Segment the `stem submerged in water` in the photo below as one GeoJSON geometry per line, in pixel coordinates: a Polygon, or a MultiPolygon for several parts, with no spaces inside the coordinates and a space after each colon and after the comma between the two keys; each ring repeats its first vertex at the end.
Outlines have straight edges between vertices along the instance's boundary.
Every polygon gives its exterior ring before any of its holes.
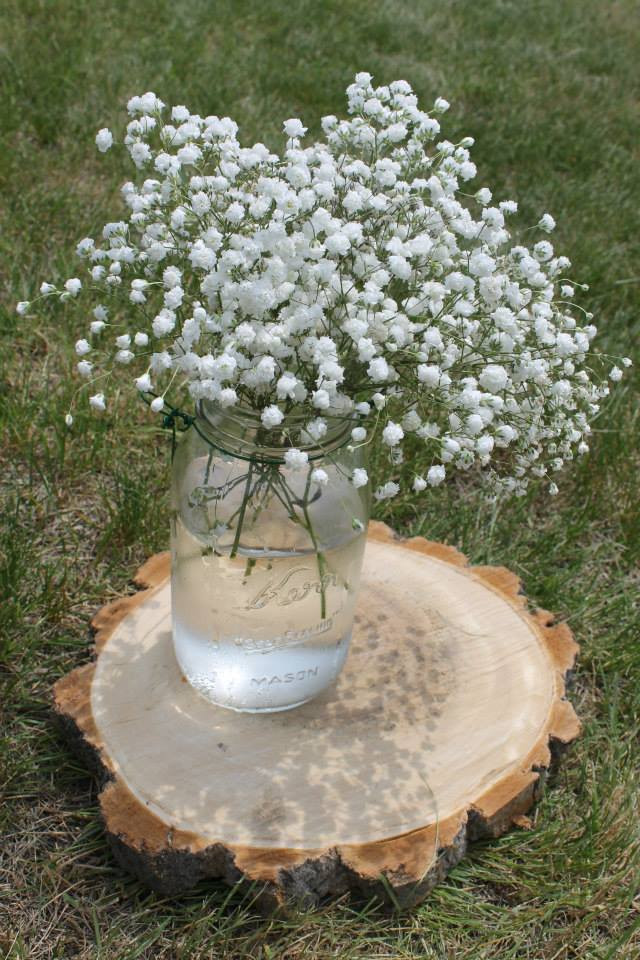
{"type": "MultiPolygon", "coordinates": [[[[320,591],[321,619],[326,619],[327,607],[326,589],[327,585],[327,563],[324,554],[320,549],[309,510],[309,498],[312,468],[310,466],[302,499],[297,499],[277,468],[270,467],[265,471],[253,462],[249,461],[241,504],[237,511],[237,520],[233,542],[230,553],[230,559],[234,559],[238,553],[244,520],[249,502],[259,488],[264,485],[266,494],[270,490],[284,506],[293,522],[301,523],[308,533],[314,548],[318,568],[320,591]],[[259,476],[254,489],[252,487],[254,468],[257,468],[259,476]],[[296,507],[302,510],[303,520],[296,514],[296,507]]],[[[250,573],[255,562],[249,560],[245,572],[245,576],[250,573]]],[[[261,509],[265,506],[263,501],[257,509],[261,509]]]]}
{"type": "Polygon", "coordinates": [[[236,526],[236,530],[232,547],[230,554],[231,559],[235,558],[237,554],[246,509],[251,493],[251,483],[253,468],[253,462],[250,460],[247,474],[247,478],[243,497],[236,526]]]}
{"type": "Polygon", "coordinates": [[[307,480],[302,505],[303,514],[305,519],[305,525],[315,549],[319,575],[321,604],[321,619],[325,620],[326,614],[326,581],[325,577],[326,565],[326,561],[323,552],[319,550],[318,543],[313,529],[313,525],[309,514],[308,507],[312,468],[310,466],[307,480]]]}

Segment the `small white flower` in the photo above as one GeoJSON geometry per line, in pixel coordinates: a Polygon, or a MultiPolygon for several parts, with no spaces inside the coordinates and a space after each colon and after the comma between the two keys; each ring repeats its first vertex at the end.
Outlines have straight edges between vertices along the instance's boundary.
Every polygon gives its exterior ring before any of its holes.
{"type": "Polygon", "coordinates": [[[152,412],[156,413],[162,411],[164,407],[164,399],[161,395],[153,399],[150,404],[150,408],[152,412]]]}
{"type": "Polygon", "coordinates": [[[488,277],[496,270],[496,261],[489,255],[482,251],[476,251],[469,257],[469,270],[472,275],[479,277],[488,277]]]}
{"type": "Polygon", "coordinates": [[[417,375],[419,381],[429,387],[435,387],[440,384],[442,376],[442,372],[440,368],[433,364],[420,364],[417,368],[417,375]]]}
{"type": "Polygon", "coordinates": [[[393,447],[397,445],[404,437],[404,431],[400,425],[393,422],[389,421],[383,430],[382,434],[383,440],[388,446],[393,447]]]}
{"type": "Polygon", "coordinates": [[[313,392],[312,397],[313,406],[321,410],[328,409],[331,404],[331,399],[329,393],[324,389],[320,389],[313,392]]]}
{"type": "Polygon", "coordinates": [[[507,371],[502,365],[496,364],[488,364],[483,370],[480,375],[479,380],[480,385],[491,393],[497,393],[505,388],[509,379],[507,371]]]}
{"type": "Polygon", "coordinates": [[[238,402],[238,397],[236,392],[233,388],[227,387],[221,390],[218,396],[218,402],[222,408],[227,408],[234,405],[238,402]]]}
{"type": "Polygon", "coordinates": [[[326,435],[328,427],[326,421],[321,418],[315,418],[306,425],[306,432],[312,440],[318,441],[326,435]]]}
{"type": "Polygon", "coordinates": [[[288,373],[284,373],[278,380],[276,384],[276,391],[279,399],[284,399],[288,398],[293,399],[295,398],[296,388],[298,381],[294,374],[288,373]]]}
{"type": "Polygon", "coordinates": [[[558,485],[554,482],[553,482],[549,484],[548,491],[551,496],[555,496],[558,494],[559,490],[558,485]]]}
{"type": "Polygon", "coordinates": [[[148,335],[144,332],[139,332],[135,333],[134,340],[135,344],[140,347],[144,347],[148,345],[149,341],[148,335]]]}
{"type": "Polygon", "coordinates": [[[617,382],[621,380],[623,376],[623,372],[618,366],[614,366],[609,373],[609,379],[615,382],[617,382]]]}
{"type": "Polygon", "coordinates": [[[403,123],[397,123],[387,127],[385,134],[387,139],[393,143],[399,143],[407,137],[408,133],[407,126],[403,123]]]}
{"type": "Polygon", "coordinates": [[[427,481],[421,476],[415,476],[413,483],[413,487],[414,491],[418,493],[423,491],[427,486],[427,481]]]}
{"type": "Polygon", "coordinates": [[[366,429],[362,427],[355,427],[351,432],[351,436],[354,442],[359,443],[363,442],[366,438],[367,434],[366,429]]]}
{"type": "Polygon", "coordinates": [[[187,144],[179,149],[177,153],[177,158],[180,164],[187,166],[196,164],[202,157],[202,151],[196,144],[187,144]]]}
{"type": "Polygon", "coordinates": [[[553,255],[553,246],[547,241],[541,241],[536,243],[533,249],[534,255],[537,260],[541,262],[549,261],[553,255]]]}
{"type": "Polygon", "coordinates": [[[510,425],[506,424],[501,426],[496,430],[499,446],[507,446],[517,437],[516,431],[510,425]]]}
{"type": "Polygon", "coordinates": [[[233,223],[240,223],[243,219],[245,215],[245,208],[240,202],[234,202],[230,204],[225,213],[226,219],[233,223]]]}
{"type": "Polygon", "coordinates": [[[79,339],[75,345],[75,351],[78,356],[82,356],[87,354],[91,351],[91,346],[86,339],[79,339]]]}
{"type": "Polygon", "coordinates": [[[308,455],[307,453],[296,448],[291,448],[285,452],[284,459],[287,467],[295,471],[303,469],[308,464],[308,455]]]}
{"type": "Polygon", "coordinates": [[[90,377],[93,371],[93,365],[90,361],[82,360],[77,363],[77,367],[78,372],[82,377],[86,378],[90,377]]]}
{"type": "Polygon", "coordinates": [[[151,150],[148,144],[141,141],[136,141],[130,148],[130,154],[136,166],[140,168],[150,161],[152,157],[151,150]]]}
{"type": "Polygon", "coordinates": [[[82,286],[80,279],[76,278],[70,278],[65,282],[64,287],[67,292],[72,296],[77,296],[82,286]]]}
{"type": "Polygon", "coordinates": [[[476,440],[476,449],[479,455],[482,457],[488,456],[493,450],[495,443],[494,438],[489,435],[483,435],[476,440]]]}
{"type": "Polygon", "coordinates": [[[181,123],[188,120],[190,116],[190,112],[186,106],[181,105],[177,105],[172,108],[171,114],[172,120],[181,123]]]}
{"type": "Polygon", "coordinates": [[[434,104],[434,112],[443,113],[447,111],[450,107],[450,103],[446,99],[442,97],[438,97],[434,104]]]}
{"type": "Polygon", "coordinates": [[[555,219],[548,213],[545,213],[541,218],[537,224],[539,228],[548,233],[550,233],[555,229],[556,223],[555,219]]]}
{"type": "Polygon", "coordinates": [[[152,92],[148,92],[141,96],[135,96],[130,99],[127,104],[127,108],[130,114],[149,114],[161,111],[164,107],[164,103],[152,92]]]}
{"type": "Polygon", "coordinates": [[[415,409],[407,412],[403,418],[402,423],[403,429],[407,432],[417,431],[421,427],[422,423],[420,416],[415,409]]]}
{"type": "Polygon", "coordinates": [[[47,295],[53,293],[56,289],[54,284],[43,282],[40,286],[40,293],[43,295],[47,295]]]}
{"type": "Polygon", "coordinates": [[[99,151],[103,153],[109,150],[113,143],[113,136],[111,132],[108,128],[101,128],[94,139],[99,151]]]}
{"type": "Polygon", "coordinates": [[[307,131],[307,128],[303,126],[302,122],[297,117],[284,121],[283,128],[284,133],[290,138],[299,138],[304,136],[307,131]]]}
{"type": "Polygon", "coordinates": [[[444,481],[446,474],[446,470],[444,466],[440,465],[432,465],[427,472],[427,483],[431,486],[436,486],[440,484],[444,481]]]}
{"type": "Polygon", "coordinates": [[[184,296],[184,291],[181,287],[177,286],[165,292],[164,299],[165,307],[170,310],[177,310],[182,304],[184,296]]]}
{"type": "Polygon", "coordinates": [[[208,212],[211,208],[211,201],[208,195],[202,191],[198,191],[191,199],[191,205],[194,212],[197,216],[202,216],[208,212]]]}
{"type": "Polygon", "coordinates": [[[88,257],[92,252],[95,246],[94,239],[86,237],[79,241],[76,247],[76,255],[80,257],[88,257]]]}
{"type": "Polygon", "coordinates": [[[258,383],[265,384],[273,381],[275,376],[276,364],[274,358],[269,356],[263,356],[260,360],[254,370],[258,383]]]}
{"type": "Polygon", "coordinates": [[[342,256],[346,255],[351,250],[351,242],[347,236],[343,233],[337,232],[326,238],[325,243],[325,247],[330,253],[342,256]]]}
{"type": "Polygon", "coordinates": [[[349,190],[346,194],[342,202],[346,210],[350,213],[354,213],[361,209],[364,205],[364,201],[361,196],[360,193],[355,190],[349,190]]]}
{"type": "Polygon", "coordinates": [[[106,408],[105,398],[103,393],[98,393],[89,397],[89,403],[91,407],[99,411],[104,411],[106,408]]]}
{"type": "Polygon", "coordinates": [[[368,482],[368,475],[367,471],[363,468],[354,468],[352,475],[352,479],[353,485],[357,488],[365,486],[368,482]]]}
{"type": "Polygon", "coordinates": [[[217,260],[217,256],[215,252],[206,246],[201,240],[197,240],[192,247],[189,253],[189,259],[192,266],[197,269],[210,270],[213,268],[217,260]]]}
{"type": "Polygon", "coordinates": [[[387,362],[384,357],[375,357],[368,365],[367,371],[372,380],[377,383],[386,381],[389,377],[389,367],[387,362]]]}
{"type": "Polygon", "coordinates": [[[173,331],[176,321],[175,314],[170,310],[165,308],[156,316],[152,322],[152,328],[154,336],[159,339],[163,338],[173,331]]]}
{"type": "Polygon", "coordinates": [[[491,191],[485,187],[480,189],[476,192],[475,197],[481,204],[486,206],[491,202],[492,196],[491,191]]]}
{"type": "Polygon", "coordinates": [[[395,482],[389,481],[377,489],[374,495],[377,500],[382,501],[380,500],[390,499],[396,496],[399,491],[399,485],[395,482]]]}
{"type": "Polygon", "coordinates": [[[311,478],[312,481],[322,486],[328,485],[329,477],[325,470],[321,468],[317,468],[312,471],[311,478]]]}
{"type": "Polygon", "coordinates": [[[284,413],[275,405],[270,405],[263,410],[261,416],[261,421],[264,426],[269,429],[277,427],[284,420],[284,413]]]}
{"type": "Polygon", "coordinates": [[[137,389],[141,392],[149,392],[152,388],[152,384],[151,379],[148,373],[146,373],[136,378],[135,382],[137,389]]]}
{"type": "Polygon", "coordinates": [[[169,290],[180,285],[182,278],[182,271],[173,265],[163,270],[162,279],[164,287],[169,290]]]}
{"type": "Polygon", "coordinates": [[[70,428],[73,424],[73,416],[69,413],[67,413],[65,417],[65,422],[66,426],[70,428]]]}
{"type": "Polygon", "coordinates": [[[389,268],[395,276],[401,279],[407,280],[411,277],[412,269],[410,264],[405,257],[398,255],[393,255],[389,257],[389,268]]]}
{"type": "Polygon", "coordinates": [[[30,301],[19,301],[16,307],[16,312],[21,316],[25,315],[28,311],[30,307],[30,301]]]}

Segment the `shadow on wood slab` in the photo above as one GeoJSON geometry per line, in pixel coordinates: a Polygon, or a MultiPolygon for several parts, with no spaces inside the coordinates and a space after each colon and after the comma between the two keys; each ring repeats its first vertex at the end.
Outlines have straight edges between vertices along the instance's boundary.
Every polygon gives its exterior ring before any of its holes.
{"type": "Polygon", "coordinates": [[[352,648],[344,671],[330,691],[296,710],[259,717],[222,710],[203,700],[184,680],[174,659],[170,631],[169,554],[149,559],[134,578],[141,591],[108,604],[94,617],[95,659],[61,679],[54,688],[54,708],[72,745],[101,782],[100,804],[106,832],[121,865],[163,895],[177,896],[207,877],[255,890],[262,910],[293,904],[313,906],[347,892],[404,907],[418,902],[460,861],[472,839],[498,837],[513,826],[531,825],[525,816],[539,796],[548,770],[579,733],[580,724],[565,694],[565,678],[579,650],[568,628],[546,611],[530,611],[516,575],[503,568],[471,567],[455,548],[417,538],[401,541],[383,524],[373,523],[370,529],[352,648]]]}

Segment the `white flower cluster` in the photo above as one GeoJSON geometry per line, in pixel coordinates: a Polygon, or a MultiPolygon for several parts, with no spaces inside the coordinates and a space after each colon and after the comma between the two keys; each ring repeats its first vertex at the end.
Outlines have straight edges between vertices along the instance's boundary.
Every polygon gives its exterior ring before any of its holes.
{"type": "MultiPolygon", "coordinates": [[[[164,105],[153,92],[132,98],[124,143],[142,176],[122,189],[129,217],[105,225],[100,240],[81,239],[77,253],[88,262],[88,281],[68,279],[61,291],[45,283],[40,293],[69,300],[87,292],[101,301],[94,308],[87,336],[77,342],[78,372],[92,382],[113,372],[114,363],[135,369],[134,383],[156,412],[165,409],[165,396],[212,400],[224,408],[238,404],[260,411],[264,428],[278,432],[290,413],[308,413],[306,434],[320,442],[331,419],[353,419],[352,442],[366,444],[379,435],[389,455],[390,476],[377,492],[379,499],[396,495],[404,446],[426,464],[425,475],[412,479],[415,492],[442,483],[448,471],[482,465],[495,485],[522,494],[531,476],[548,476],[586,447],[589,424],[609,386],[596,380],[585,361],[596,328],[570,303],[575,290],[564,277],[569,264],[545,238],[531,248],[511,243],[504,219],[518,208],[509,200],[494,204],[486,186],[469,195],[465,184],[476,176],[468,137],[456,144],[440,138],[439,115],[450,105],[438,98],[430,114],[420,110],[408,82],[373,87],[371,75],[361,72],[347,89],[349,120],[323,117],[324,141],[303,146],[306,129],[297,118],[284,121],[285,147],[281,157],[262,144],[241,147],[232,119],[191,114],[185,106],[174,106],[168,119],[164,105]]],[[[290,436],[287,463],[299,465],[303,437],[290,436]]],[[[114,143],[111,131],[102,128],[95,141],[103,153],[114,143]]],[[[536,226],[547,235],[556,224],[546,213],[536,226]]],[[[102,390],[89,397],[93,408],[106,408],[102,390]]],[[[352,477],[357,487],[369,482],[361,468],[352,477]]]]}

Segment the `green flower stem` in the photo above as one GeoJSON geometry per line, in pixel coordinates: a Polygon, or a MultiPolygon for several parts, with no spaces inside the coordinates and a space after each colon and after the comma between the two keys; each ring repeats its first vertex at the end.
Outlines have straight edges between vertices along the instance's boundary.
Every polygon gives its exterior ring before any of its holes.
{"type": "MultiPolygon", "coordinates": [[[[253,491],[252,484],[255,464],[250,459],[245,481],[244,493],[237,514],[237,520],[233,544],[230,553],[230,559],[234,559],[238,552],[242,530],[249,501],[263,483],[266,488],[266,492],[271,491],[283,505],[293,522],[302,523],[309,535],[315,551],[320,583],[321,619],[325,619],[327,610],[326,583],[327,562],[324,554],[320,549],[309,510],[309,500],[312,466],[309,470],[302,500],[294,500],[286,483],[280,475],[277,468],[270,467],[265,471],[258,469],[259,476],[253,491]],[[296,514],[296,506],[302,509],[303,521],[296,514]]],[[[245,576],[250,574],[256,562],[249,559],[245,571],[245,576]]],[[[263,503],[257,509],[262,509],[263,503]]]]}
{"type": "Polygon", "coordinates": [[[309,469],[302,505],[303,514],[305,519],[305,526],[308,532],[314,547],[317,561],[320,584],[321,610],[321,618],[323,621],[326,617],[326,583],[325,579],[326,569],[326,561],[323,553],[319,548],[308,509],[308,498],[311,481],[312,466],[309,469]]]}
{"type": "Polygon", "coordinates": [[[238,518],[234,540],[230,554],[230,560],[236,557],[239,545],[240,537],[247,505],[250,498],[251,483],[253,468],[253,462],[250,460],[248,469],[244,495],[242,501],[238,518]]]}

